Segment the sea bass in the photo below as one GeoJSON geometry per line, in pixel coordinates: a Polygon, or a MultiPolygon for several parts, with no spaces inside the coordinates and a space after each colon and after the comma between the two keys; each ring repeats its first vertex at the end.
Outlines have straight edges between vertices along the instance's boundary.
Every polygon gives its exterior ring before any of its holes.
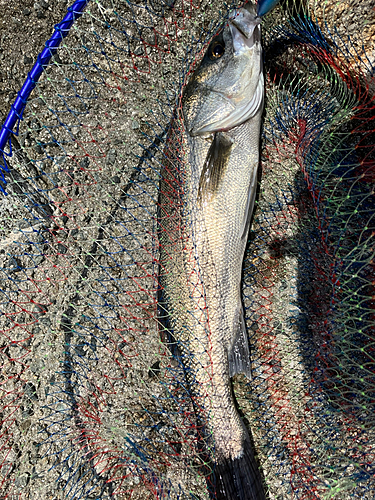
{"type": "Polygon", "coordinates": [[[265,498],[261,477],[253,452],[249,435],[236,409],[230,377],[239,373],[251,375],[250,354],[241,299],[241,268],[257,190],[260,131],[264,92],[260,23],[252,4],[231,14],[229,21],[211,41],[200,64],[184,89],[170,129],[160,183],[158,226],[160,252],[158,308],[162,334],[181,361],[196,415],[200,451],[213,469],[207,482],[211,496],[218,499],[261,500],[265,498]]]}

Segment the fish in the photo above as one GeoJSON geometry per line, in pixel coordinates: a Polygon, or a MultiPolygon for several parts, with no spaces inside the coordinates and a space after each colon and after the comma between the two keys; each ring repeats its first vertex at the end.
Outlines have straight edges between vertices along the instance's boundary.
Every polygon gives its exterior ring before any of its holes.
{"type": "Polygon", "coordinates": [[[192,69],[189,80],[183,88],[167,138],[159,188],[158,208],[159,268],[158,293],[158,317],[161,336],[181,363],[197,421],[198,453],[209,467],[206,484],[212,498],[232,500],[263,500],[265,496],[261,473],[255,458],[250,436],[237,410],[230,377],[242,373],[251,379],[250,351],[241,298],[241,280],[242,264],[257,192],[261,121],[264,102],[264,85],[260,23],[255,6],[250,4],[230,14],[229,19],[211,40],[198,67],[192,69]]]}

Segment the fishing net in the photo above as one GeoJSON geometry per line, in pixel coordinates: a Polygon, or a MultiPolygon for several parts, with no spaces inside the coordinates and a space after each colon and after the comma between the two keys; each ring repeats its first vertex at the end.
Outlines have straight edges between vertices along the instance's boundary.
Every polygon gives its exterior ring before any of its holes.
{"type": "MultiPolygon", "coordinates": [[[[39,78],[10,140],[4,147],[0,228],[1,304],[0,327],[1,382],[0,489],[1,499],[96,499],[209,498],[204,470],[197,452],[196,420],[180,362],[160,337],[157,316],[157,295],[159,284],[158,194],[161,168],[167,159],[179,168],[181,141],[167,132],[184,86],[208,43],[234,6],[216,1],[154,0],[140,1],[91,0],[86,5],[39,78]]],[[[373,4],[357,3],[313,2],[282,2],[265,19],[263,28],[266,86],[259,192],[244,264],[243,299],[251,348],[253,380],[237,375],[232,382],[239,409],[251,436],[270,499],[374,498],[375,322],[374,199],[375,162],[373,4]]]]}

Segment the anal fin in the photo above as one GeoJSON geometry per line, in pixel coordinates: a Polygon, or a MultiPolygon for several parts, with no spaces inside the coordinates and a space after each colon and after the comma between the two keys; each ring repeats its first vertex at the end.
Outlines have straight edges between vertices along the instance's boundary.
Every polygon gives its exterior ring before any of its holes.
{"type": "Polygon", "coordinates": [[[229,372],[230,377],[241,373],[245,374],[247,378],[251,379],[251,367],[250,352],[242,305],[241,305],[238,310],[237,316],[234,322],[234,334],[232,344],[228,352],[229,372]]]}

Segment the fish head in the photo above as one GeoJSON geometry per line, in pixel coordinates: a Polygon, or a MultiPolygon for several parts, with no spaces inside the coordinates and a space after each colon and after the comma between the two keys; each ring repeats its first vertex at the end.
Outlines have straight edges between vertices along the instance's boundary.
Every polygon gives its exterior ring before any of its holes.
{"type": "Polygon", "coordinates": [[[191,136],[208,136],[219,131],[226,131],[245,122],[254,116],[262,109],[264,89],[260,21],[254,5],[248,3],[245,7],[231,13],[229,20],[212,39],[199,66],[194,73],[183,93],[182,106],[186,128],[191,136]]]}

